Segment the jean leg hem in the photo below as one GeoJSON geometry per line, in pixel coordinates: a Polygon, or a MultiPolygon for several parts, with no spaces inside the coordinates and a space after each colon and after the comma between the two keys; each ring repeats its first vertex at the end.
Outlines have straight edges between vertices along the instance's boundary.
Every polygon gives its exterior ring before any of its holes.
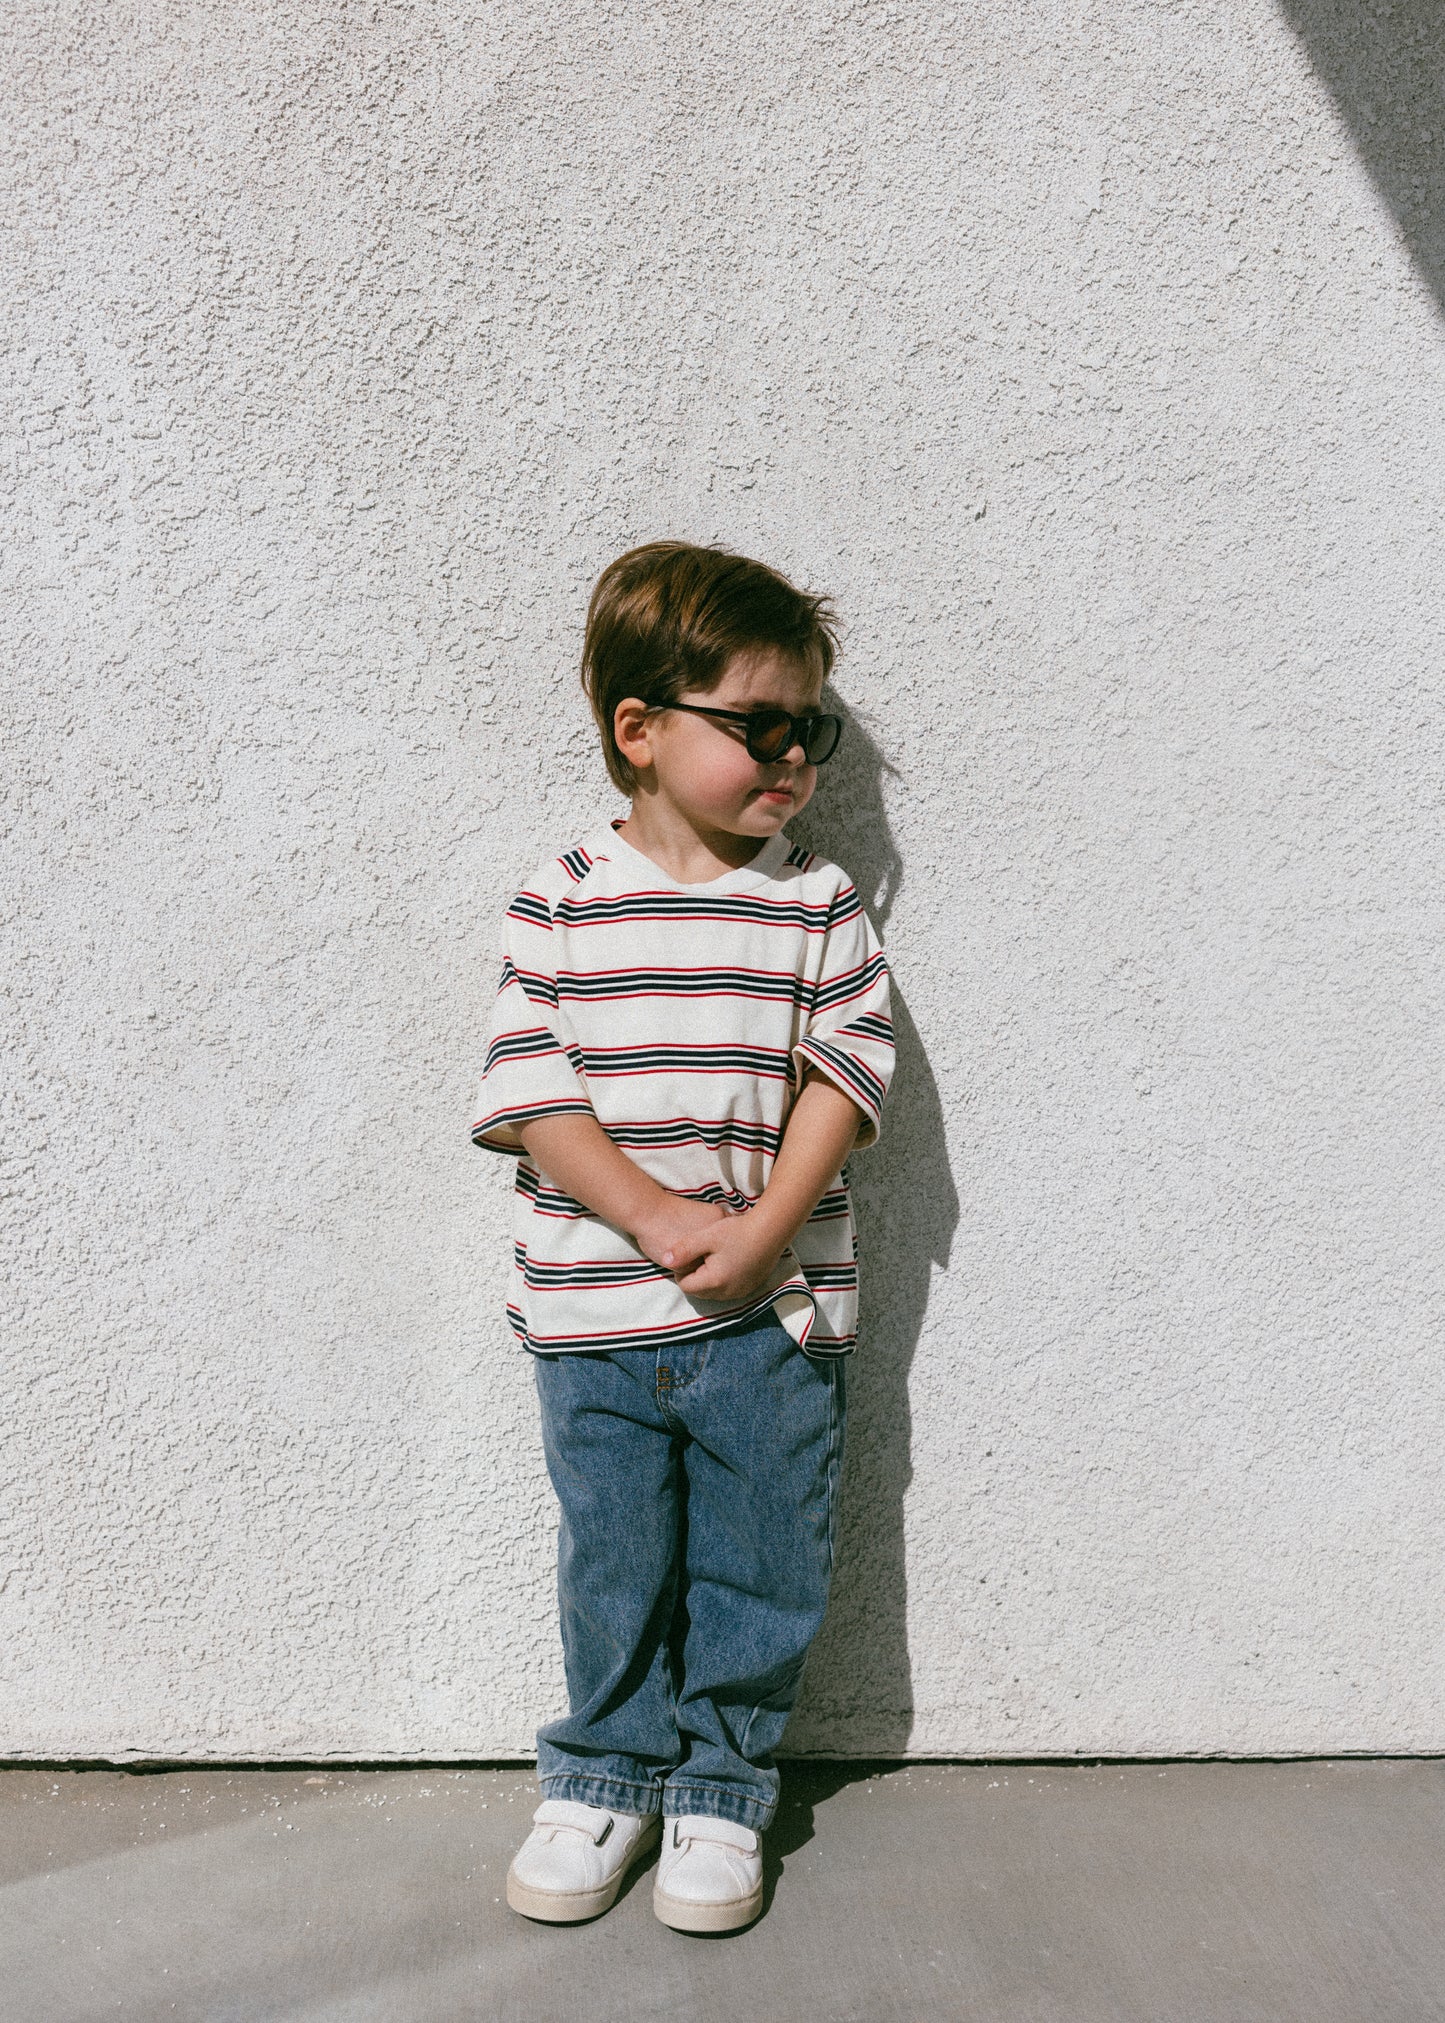
{"type": "Polygon", "coordinates": [[[668,1782],[663,1791],[664,1811],[669,1818],[690,1815],[721,1819],[762,1832],[770,1825],[776,1810],[776,1801],[754,1796],[732,1787],[712,1784],[668,1782]]]}
{"type": "Polygon", "coordinates": [[[561,1772],[539,1775],[538,1782],[544,1798],[574,1801],[612,1811],[648,1816],[661,1810],[662,1791],[659,1783],[643,1784],[620,1779],[561,1772]]]}

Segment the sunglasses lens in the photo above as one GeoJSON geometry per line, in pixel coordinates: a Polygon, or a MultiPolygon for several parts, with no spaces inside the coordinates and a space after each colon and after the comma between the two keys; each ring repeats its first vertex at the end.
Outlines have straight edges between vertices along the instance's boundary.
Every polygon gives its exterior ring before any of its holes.
{"type": "Polygon", "coordinates": [[[832,756],[838,744],[843,725],[841,717],[826,715],[797,719],[782,711],[757,711],[749,717],[746,742],[750,755],[759,762],[770,763],[780,759],[796,745],[801,745],[807,762],[819,766],[832,756]]]}
{"type": "Polygon", "coordinates": [[[751,716],[748,724],[747,743],[750,754],[759,761],[771,762],[781,757],[793,741],[793,719],[783,711],[758,711],[751,716]]]}

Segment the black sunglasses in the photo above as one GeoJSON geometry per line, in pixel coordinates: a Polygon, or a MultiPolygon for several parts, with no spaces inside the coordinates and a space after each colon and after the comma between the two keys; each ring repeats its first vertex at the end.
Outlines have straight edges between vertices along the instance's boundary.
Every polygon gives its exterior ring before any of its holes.
{"type": "Polygon", "coordinates": [[[763,708],[746,713],[677,703],[652,706],[661,709],[671,709],[739,724],[745,728],[745,745],[750,756],[759,763],[775,763],[797,744],[802,748],[807,763],[819,767],[834,755],[843,730],[843,718],[829,714],[795,716],[780,708],[763,708]]]}

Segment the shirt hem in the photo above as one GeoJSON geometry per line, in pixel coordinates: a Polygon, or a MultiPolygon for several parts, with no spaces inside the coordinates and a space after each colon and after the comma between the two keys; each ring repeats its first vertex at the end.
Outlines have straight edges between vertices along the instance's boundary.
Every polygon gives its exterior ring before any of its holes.
{"type": "MultiPolygon", "coordinates": [[[[695,1325],[663,1330],[639,1330],[613,1336],[562,1337],[539,1342],[532,1336],[521,1313],[514,1307],[507,1308],[507,1319],[520,1347],[535,1355],[606,1353],[629,1349],[657,1349],[694,1342],[754,1320],[769,1310],[786,1293],[797,1295],[801,1288],[787,1284],[774,1288],[754,1302],[724,1315],[701,1318],[695,1325]]],[[[799,1344],[805,1354],[819,1360],[833,1360],[854,1353],[856,1336],[818,1338],[815,1323],[799,1344]]],[[[817,1317],[817,1304],[813,1301],[814,1323],[817,1317]]]]}

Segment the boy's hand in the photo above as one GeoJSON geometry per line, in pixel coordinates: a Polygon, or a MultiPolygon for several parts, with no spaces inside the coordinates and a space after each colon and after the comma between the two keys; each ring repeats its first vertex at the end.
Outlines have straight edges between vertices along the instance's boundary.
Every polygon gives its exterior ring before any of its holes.
{"type": "Polygon", "coordinates": [[[695,1259],[684,1258],[678,1253],[658,1259],[672,1270],[680,1289],[692,1296],[726,1300],[745,1298],[765,1284],[785,1249],[769,1219],[752,1209],[738,1214],[724,1214],[721,1219],[696,1235],[686,1248],[697,1253],[695,1259]]]}
{"type": "Polygon", "coordinates": [[[653,1262],[674,1273],[697,1263],[705,1254],[701,1239],[703,1232],[728,1219],[727,1211],[717,1203],[695,1200],[663,1192],[656,1207],[632,1233],[639,1247],[653,1262]]]}

